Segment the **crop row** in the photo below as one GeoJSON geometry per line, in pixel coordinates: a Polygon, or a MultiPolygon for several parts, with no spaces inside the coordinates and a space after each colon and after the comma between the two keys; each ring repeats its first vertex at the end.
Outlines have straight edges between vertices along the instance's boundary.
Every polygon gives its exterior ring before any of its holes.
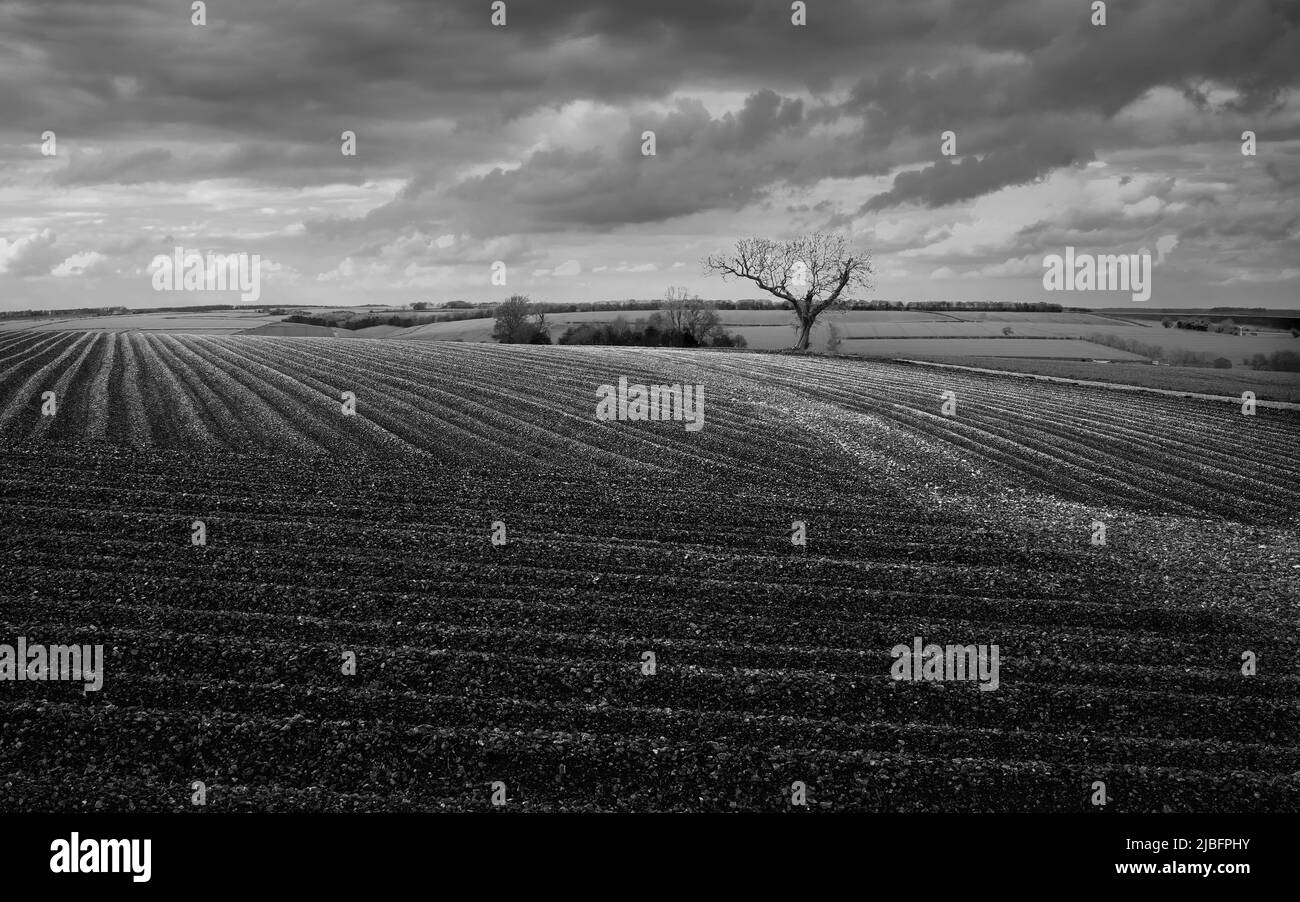
{"type": "Polygon", "coordinates": [[[812,485],[844,471],[849,458],[896,486],[926,475],[954,485],[979,473],[987,483],[1045,488],[1083,500],[1190,512],[1266,516],[1300,505],[1300,465],[1291,452],[1300,422],[1296,412],[1263,408],[1252,418],[1223,403],[1010,381],[989,375],[855,361],[807,360],[765,355],[455,346],[328,339],[35,333],[8,339],[0,391],[0,433],[14,439],[103,437],[140,446],[184,448],[221,447],[342,455],[416,450],[453,463],[492,458],[502,467],[549,470],[635,469],[791,478],[791,459],[812,485]],[[616,383],[620,376],[652,382],[698,382],[706,387],[706,429],[691,434],[678,423],[600,423],[594,416],[595,386],[616,383]],[[62,398],[62,420],[40,416],[40,395],[50,389],[62,398]],[[357,415],[344,416],[339,397],[347,390],[357,395],[357,415]],[[955,417],[939,413],[945,390],[959,400],[955,417]]]}
{"type": "Polygon", "coordinates": [[[491,783],[502,781],[518,806],[651,810],[786,809],[793,781],[803,781],[820,808],[862,810],[1087,810],[1092,780],[1103,779],[1116,810],[1296,810],[1300,805],[1300,779],[1234,770],[1212,772],[1131,764],[1065,764],[955,756],[931,757],[903,752],[726,744],[705,738],[670,739],[637,735],[446,727],[385,722],[191,714],[140,709],[92,711],[49,704],[7,707],[3,730],[2,767],[57,767],[91,787],[123,778],[167,785],[184,804],[193,780],[202,778],[216,801],[225,787],[274,787],[276,793],[296,794],[324,787],[334,794],[380,795],[398,808],[417,800],[436,810],[436,799],[468,800],[479,787],[482,808],[490,804],[491,783]],[[131,761],[134,765],[100,775],[95,765],[102,760],[131,761]]]}

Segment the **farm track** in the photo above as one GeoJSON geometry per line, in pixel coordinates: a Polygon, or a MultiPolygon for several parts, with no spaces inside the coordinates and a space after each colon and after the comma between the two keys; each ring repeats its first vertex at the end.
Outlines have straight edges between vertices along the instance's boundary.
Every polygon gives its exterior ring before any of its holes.
{"type": "Polygon", "coordinates": [[[0,641],[104,644],[104,689],[60,682],[0,681],[0,808],[8,810],[189,810],[190,781],[205,780],[211,810],[487,810],[492,780],[506,781],[512,806],[525,810],[784,810],[793,780],[808,783],[810,807],[828,810],[1086,810],[1093,780],[1105,780],[1115,810],[1300,811],[1300,412],[1261,408],[1253,419],[1232,405],[871,362],[659,350],[535,348],[354,340],[39,332],[0,335],[0,641]],[[704,384],[706,426],[595,421],[596,385],[631,381],[704,384]],[[999,645],[1000,685],[895,682],[890,648],[924,642],[999,645]],[[808,547],[790,545],[791,521],[808,523],[808,547]],[[1105,547],[1089,543],[1094,518],[1110,526],[1105,547]],[[940,415],[942,392],[957,394],[957,417],[940,415]],[[58,414],[41,416],[41,392],[56,392],[58,414]],[[208,545],[190,544],[193,520],[205,521],[208,545]],[[357,416],[342,415],[342,391],[356,392],[357,416]],[[1258,656],[1258,675],[1241,675],[1243,651],[1258,656]],[[495,520],[506,523],[508,544],[490,543],[495,520]],[[641,674],[643,652],[655,652],[657,673],[641,674]],[[357,674],[341,673],[344,651],[356,654],[357,674]]]}

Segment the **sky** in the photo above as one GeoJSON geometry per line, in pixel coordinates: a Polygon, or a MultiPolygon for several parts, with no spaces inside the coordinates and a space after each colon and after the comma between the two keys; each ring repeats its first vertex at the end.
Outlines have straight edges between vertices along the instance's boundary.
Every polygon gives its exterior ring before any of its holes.
{"type": "Polygon", "coordinates": [[[259,255],[262,303],[337,305],[496,300],[517,292],[542,302],[661,297],[671,284],[708,298],[760,297],[756,287],[707,274],[701,260],[749,235],[780,240],[815,231],[837,232],[873,257],[874,279],[858,296],[891,300],[1051,301],[1080,306],[1300,306],[1300,2],[1286,0],[1119,0],[1106,4],[1104,26],[1090,0],[808,0],[802,26],[789,2],[717,0],[508,0],[496,26],[491,0],[212,0],[202,13],[180,0],[0,0],[0,309],[239,303],[238,292],[155,291],[155,257],[186,252],[259,255]],[[1043,260],[1070,247],[1087,254],[1152,254],[1152,297],[1138,303],[1127,293],[1045,291],[1043,260]],[[1255,133],[1254,155],[1243,153],[1245,131],[1255,133]]]}

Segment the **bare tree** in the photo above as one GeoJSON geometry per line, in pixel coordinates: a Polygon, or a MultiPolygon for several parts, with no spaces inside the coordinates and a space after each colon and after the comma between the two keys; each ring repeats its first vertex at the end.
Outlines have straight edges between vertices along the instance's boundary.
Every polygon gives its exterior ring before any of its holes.
{"type": "Polygon", "coordinates": [[[684,333],[688,331],[688,292],[686,288],[681,286],[670,286],[665,293],[663,313],[668,327],[675,332],[684,333]]]}
{"type": "Polygon", "coordinates": [[[551,344],[551,340],[550,325],[546,318],[546,313],[539,307],[536,311],[533,326],[534,332],[530,339],[530,343],[539,344],[551,344]]]}
{"type": "Polygon", "coordinates": [[[782,242],[759,238],[740,239],[733,253],[709,256],[704,263],[706,271],[720,273],[724,279],[732,277],[750,280],[764,291],[784,301],[793,311],[797,319],[796,350],[807,350],[811,331],[819,315],[848,301],[842,294],[849,286],[868,288],[873,271],[870,255],[851,249],[843,236],[824,233],[817,233],[782,242]]]}
{"type": "Polygon", "coordinates": [[[721,318],[714,308],[697,295],[689,295],[686,287],[670,286],[665,293],[662,316],[655,316],[650,319],[659,327],[678,335],[690,337],[696,345],[705,345],[724,330],[721,318]]]}
{"type": "Polygon", "coordinates": [[[687,303],[687,312],[686,329],[697,345],[702,346],[709,343],[715,336],[724,331],[721,317],[713,308],[696,296],[687,303]]]}

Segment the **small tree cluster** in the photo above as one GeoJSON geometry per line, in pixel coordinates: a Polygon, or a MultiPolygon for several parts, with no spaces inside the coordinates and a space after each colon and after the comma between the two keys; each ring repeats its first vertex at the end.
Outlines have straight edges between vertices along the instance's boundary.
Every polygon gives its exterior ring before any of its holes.
{"type": "Polygon", "coordinates": [[[625,317],[620,316],[607,323],[581,323],[570,326],[559,338],[557,343],[565,345],[602,345],[656,347],[746,347],[744,337],[731,335],[720,327],[707,331],[705,344],[701,344],[690,330],[680,330],[668,324],[666,318],[660,318],[656,316],[629,323],[625,317]]]}
{"type": "Polygon", "coordinates": [[[726,334],[721,319],[713,306],[706,303],[698,295],[688,296],[685,287],[671,286],[665,294],[664,307],[649,318],[647,328],[666,338],[665,344],[672,346],[706,346],[714,344],[714,339],[726,334]]]}
{"type": "Polygon", "coordinates": [[[500,343],[523,344],[551,344],[551,338],[544,312],[523,295],[512,295],[500,304],[494,312],[495,322],[492,335],[494,340],[500,343]]]}
{"type": "Polygon", "coordinates": [[[1258,370],[1267,370],[1287,372],[1300,372],[1300,355],[1292,351],[1278,351],[1268,355],[1258,353],[1249,359],[1248,366],[1258,370]]]}

